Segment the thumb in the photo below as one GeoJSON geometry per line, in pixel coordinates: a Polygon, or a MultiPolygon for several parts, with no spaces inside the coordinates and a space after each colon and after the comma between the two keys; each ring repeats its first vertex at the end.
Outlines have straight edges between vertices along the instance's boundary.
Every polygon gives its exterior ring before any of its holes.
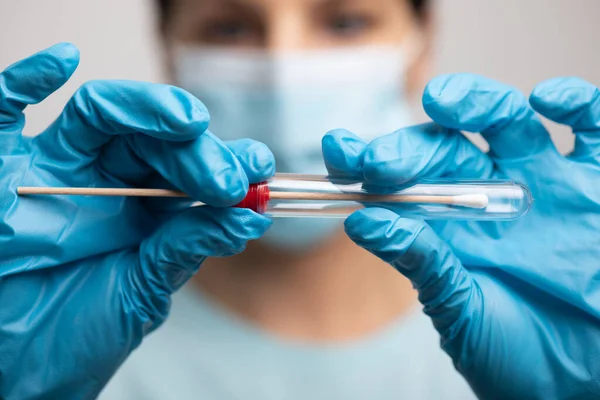
{"type": "Polygon", "coordinates": [[[163,225],[141,244],[139,252],[139,261],[128,273],[127,290],[134,308],[152,323],[147,326],[148,332],[156,327],[166,318],[170,305],[170,296],[188,281],[198,270],[207,257],[226,257],[243,251],[248,241],[258,239],[271,225],[271,220],[247,209],[235,208],[215,208],[204,206],[187,209],[163,225]]]}
{"type": "Polygon", "coordinates": [[[390,210],[375,208],[368,208],[352,214],[345,222],[346,233],[357,244],[383,260],[389,263],[410,280],[419,293],[419,300],[424,306],[424,312],[432,318],[434,325],[442,337],[442,344],[444,348],[464,331],[473,313],[472,307],[478,302],[472,300],[479,296],[479,291],[471,276],[451,250],[425,222],[402,218],[390,210]]]}

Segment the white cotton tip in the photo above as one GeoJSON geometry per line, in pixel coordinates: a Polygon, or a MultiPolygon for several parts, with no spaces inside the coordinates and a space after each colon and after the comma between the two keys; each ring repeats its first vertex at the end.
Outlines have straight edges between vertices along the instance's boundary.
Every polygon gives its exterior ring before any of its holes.
{"type": "Polygon", "coordinates": [[[488,196],[484,194],[472,194],[470,195],[464,195],[454,196],[453,201],[454,205],[472,208],[482,209],[487,207],[489,202],[488,196]]]}

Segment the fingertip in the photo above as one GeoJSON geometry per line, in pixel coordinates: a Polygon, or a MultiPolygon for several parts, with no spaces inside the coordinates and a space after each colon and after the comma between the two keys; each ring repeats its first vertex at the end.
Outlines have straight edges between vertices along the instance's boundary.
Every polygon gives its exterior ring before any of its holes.
{"type": "Polygon", "coordinates": [[[186,91],[176,86],[153,84],[154,98],[158,101],[159,111],[161,114],[162,123],[156,127],[160,128],[162,124],[167,129],[158,129],[152,130],[152,135],[157,138],[175,141],[187,141],[196,139],[206,132],[210,123],[210,114],[204,104],[197,98],[186,91]]]}
{"type": "Polygon", "coordinates": [[[434,135],[439,128],[432,124],[425,124],[400,129],[393,133],[375,139],[369,144],[364,152],[363,167],[365,183],[377,186],[395,186],[403,184],[413,179],[421,173],[434,154],[438,151],[437,139],[434,135]]]}
{"type": "Polygon", "coordinates": [[[458,99],[464,97],[466,93],[457,93],[457,89],[452,88],[452,80],[455,79],[454,75],[441,75],[431,80],[425,87],[422,98],[422,103],[425,113],[434,121],[445,126],[452,127],[456,124],[447,116],[447,110],[454,107],[458,99]]]}
{"type": "Polygon", "coordinates": [[[591,103],[599,96],[598,88],[583,79],[576,77],[557,77],[542,82],[535,87],[529,98],[529,102],[534,110],[551,119],[559,117],[555,112],[561,114],[591,103]]]}
{"type": "Polygon", "coordinates": [[[379,237],[383,231],[387,230],[392,223],[400,217],[397,214],[387,209],[373,207],[369,207],[355,212],[348,217],[344,223],[345,232],[353,241],[363,243],[373,237],[379,237]]]}
{"type": "Polygon", "coordinates": [[[273,224],[273,220],[270,218],[266,216],[254,212],[255,217],[260,224],[260,226],[263,230],[261,234],[261,235],[265,233],[267,230],[271,228],[273,224]]]}
{"type": "Polygon", "coordinates": [[[248,241],[257,239],[264,234],[270,225],[270,220],[247,209],[235,208],[215,208],[202,206],[204,207],[193,207],[186,209],[163,225],[149,238],[144,243],[142,251],[147,252],[153,261],[159,263],[165,263],[170,268],[176,267],[175,271],[181,271],[181,268],[194,272],[206,256],[218,257],[230,256],[244,250],[248,241]]]}
{"type": "Polygon", "coordinates": [[[231,207],[241,202],[248,195],[249,181],[243,167],[235,154],[219,139],[208,131],[194,143],[198,146],[195,152],[201,158],[189,162],[200,162],[197,166],[198,179],[193,184],[189,185],[194,192],[189,194],[197,200],[205,202],[213,207],[231,207]]]}
{"type": "Polygon", "coordinates": [[[123,80],[95,80],[87,82],[81,87],[73,98],[74,106],[83,117],[92,125],[108,134],[129,134],[142,133],[153,138],[173,142],[182,142],[194,140],[204,134],[208,127],[210,116],[205,106],[195,97],[183,90],[173,86],[146,82],[123,80]]]}
{"type": "Polygon", "coordinates": [[[322,148],[324,159],[330,175],[335,176],[355,176],[357,177],[362,175],[362,160],[364,151],[367,145],[365,141],[353,133],[345,129],[337,129],[329,132],[322,138],[322,148]]]}
{"type": "Polygon", "coordinates": [[[172,104],[166,96],[165,101],[169,107],[169,117],[172,118],[171,127],[171,131],[176,134],[172,136],[172,140],[181,141],[193,140],[206,132],[209,126],[210,120],[210,114],[206,106],[197,98],[188,92],[180,88],[173,86],[160,85],[159,88],[169,90],[172,94],[173,101],[172,104]]]}
{"type": "MultiPolygon", "coordinates": [[[[56,90],[69,80],[79,65],[80,59],[80,54],[78,48],[74,45],[67,42],[63,42],[55,45],[45,50],[39,52],[30,59],[32,67],[44,68],[45,77],[43,85],[39,87],[48,92],[52,92],[56,90]]],[[[42,83],[41,81],[38,86],[42,83]]]]}
{"type": "Polygon", "coordinates": [[[58,58],[66,59],[71,60],[75,60],[78,62],[80,58],[80,52],[78,48],[75,44],[68,42],[61,42],[49,47],[46,51],[50,54],[54,54],[58,58]]]}
{"type": "Polygon", "coordinates": [[[363,171],[366,183],[377,185],[395,184],[406,181],[402,165],[402,159],[399,148],[406,149],[402,144],[406,140],[398,134],[393,134],[374,139],[369,145],[364,152],[363,171]]]}
{"type": "Polygon", "coordinates": [[[550,94],[555,92],[558,90],[562,90],[570,88],[593,88],[594,86],[590,83],[578,77],[565,76],[561,77],[557,77],[545,80],[536,85],[532,92],[532,96],[543,98],[550,94]]]}
{"type": "Polygon", "coordinates": [[[424,108],[433,110],[443,107],[449,107],[455,104],[465,97],[469,92],[483,86],[492,86],[497,83],[481,75],[467,73],[457,73],[453,74],[446,74],[433,78],[426,86],[423,94],[422,101],[424,108]]]}
{"type": "Polygon", "coordinates": [[[22,109],[29,104],[37,104],[64,85],[74,73],[79,63],[79,51],[72,43],[59,43],[26,58],[11,65],[0,73],[0,84],[5,92],[4,97],[18,104],[18,109],[22,109]]]}
{"type": "Polygon", "coordinates": [[[233,167],[229,167],[220,171],[212,176],[212,180],[214,188],[210,194],[208,190],[205,190],[201,195],[204,197],[208,195],[210,197],[205,201],[209,204],[215,207],[232,207],[243,201],[248,194],[249,184],[247,177],[243,171],[238,171],[233,167]]]}
{"type": "Polygon", "coordinates": [[[340,128],[331,130],[325,134],[322,140],[322,143],[325,143],[326,140],[333,140],[334,142],[347,141],[353,141],[365,143],[362,139],[354,133],[346,129],[340,128]]]}
{"type": "Polygon", "coordinates": [[[244,169],[250,183],[257,183],[262,182],[272,177],[275,173],[275,158],[268,146],[261,142],[247,138],[224,142],[236,156],[244,169]]]}
{"type": "Polygon", "coordinates": [[[80,51],[74,44],[67,42],[61,42],[47,49],[46,53],[54,59],[55,68],[62,71],[62,79],[63,83],[58,82],[54,85],[62,86],[73,74],[77,68],[80,62],[80,51]]]}
{"type": "Polygon", "coordinates": [[[423,104],[430,103],[435,103],[438,99],[443,98],[444,93],[446,88],[449,83],[457,74],[442,74],[431,79],[427,84],[424,90],[422,98],[423,104]]]}
{"type": "Polygon", "coordinates": [[[243,208],[233,208],[231,211],[231,215],[236,221],[244,234],[242,235],[248,240],[255,240],[261,237],[272,225],[273,221],[267,217],[257,213],[252,210],[243,208]]]}
{"type": "Polygon", "coordinates": [[[425,90],[423,97],[423,107],[428,116],[437,123],[445,127],[472,132],[479,132],[486,134],[501,130],[515,120],[517,124],[522,120],[527,122],[534,119],[525,96],[515,88],[480,75],[463,73],[442,76],[431,81],[425,90]]]}
{"type": "Polygon", "coordinates": [[[228,208],[222,209],[199,207],[198,215],[201,220],[206,221],[201,223],[212,227],[212,231],[200,239],[200,246],[211,246],[204,252],[211,256],[228,256],[242,252],[245,248],[248,241],[256,240],[263,236],[270,227],[273,222],[268,218],[256,213],[250,209],[240,208],[228,208]],[[205,236],[212,236],[215,240],[211,240],[205,236]]]}
{"type": "Polygon", "coordinates": [[[363,225],[365,221],[369,219],[369,215],[367,214],[374,212],[375,208],[366,208],[354,212],[348,216],[344,222],[344,226],[346,234],[351,238],[355,237],[360,230],[363,225]]]}
{"type": "Polygon", "coordinates": [[[356,244],[372,253],[388,263],[392,263],[402,256],[406,250],[412,246],[417,238],[426,227],[425,223],[417,220],[402,218],[398,215],[390,210],[379,208],[368,208],[356,212],[347,219],[345,225],[345,230],[347,234],[356,244]]]}

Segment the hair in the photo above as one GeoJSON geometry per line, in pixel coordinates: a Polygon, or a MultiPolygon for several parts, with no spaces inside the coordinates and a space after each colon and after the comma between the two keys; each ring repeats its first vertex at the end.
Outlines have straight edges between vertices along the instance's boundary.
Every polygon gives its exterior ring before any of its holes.
{"type": "MultiPolygon", "coordinates": [[[[165,22],[170,18],[172,0],[157,0],[157,3],[159,11],[161,24],[164,28],[165,22]]],[[[424,18],[426,13],[426,9],[430,0],[409,0],[416,14],[420,19],[424,18]]]]}

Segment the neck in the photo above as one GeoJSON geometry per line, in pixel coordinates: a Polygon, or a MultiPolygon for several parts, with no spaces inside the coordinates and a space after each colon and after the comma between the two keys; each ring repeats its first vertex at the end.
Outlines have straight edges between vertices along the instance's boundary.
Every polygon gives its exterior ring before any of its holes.
{"type": "Polygon", "coordinates": [[[355,338],[379,330],[413,308],[417,298],[409,282],[390,266],[352,243],[343,232],[339,232],[326,243],[308,252],[293,254],[277,252],[259,243],[252,243],[244,253],[234,257],[208,260],[194,279],[194,284],[228,310],[278,335],[303,340],[341,340],[355,338]]]}

